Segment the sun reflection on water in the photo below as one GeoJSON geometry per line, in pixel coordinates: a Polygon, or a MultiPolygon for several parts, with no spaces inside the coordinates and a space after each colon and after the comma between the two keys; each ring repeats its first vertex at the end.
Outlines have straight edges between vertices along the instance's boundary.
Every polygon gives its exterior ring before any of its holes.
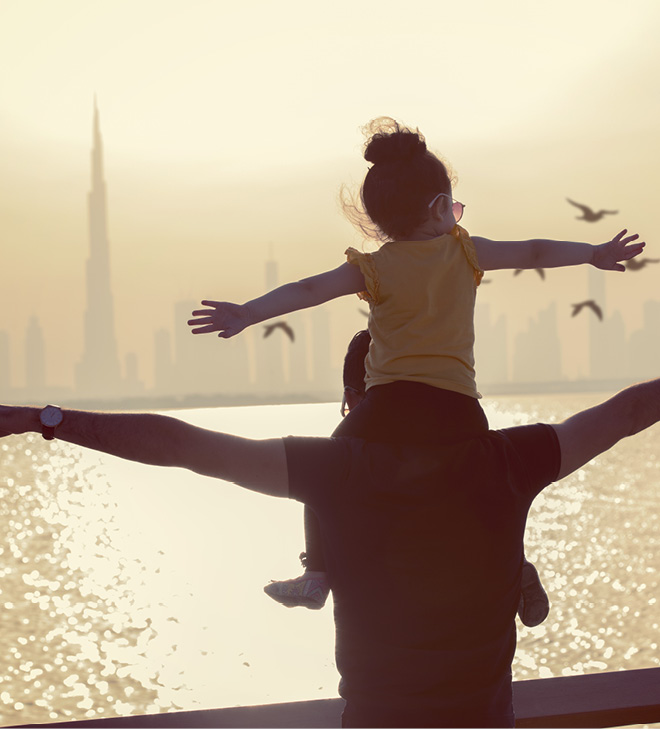
{"type": "MultiPolygon", "coordinates": [[[[302,539],[301,506],[242,492],[232,485],[185,472],[131,464],[60,442],[44,443],[39,436],[25,435],[0,442],[0,519],[5,528],[0,554],[0,618],[3,628],[0,692],[2,725],[155,712],[166,710],[292,700],[336,695],[337,677],[333,659],[332,606],[320,616],[293,614],[269,600],[261,589],[268,580],[300,569],[296,559],[302,539]],[[276,540],[277,552],[263,541],[276,540]]],[[[254,411],[241,424],[237,409],[228,409],[236,431],[250,429],[254,411]]],[[[282,427],[272,408],[260,420],[260,428],[282,427]]],[[[321,427],[328,432],[336,420],[336,404],[331,405],[321,427]]]]}
{"type": "MultiPolygon", "coordinates": [[[[658,429],[654,428],[631,439],[622,441],[611,451],[602,455],[540,495],[530,513],[525,541],[528,558],[536,564],[551,601],[550,615],[543,625],[531,629],[519,625],[519,640],[514,669],[514,680],[656,666],[660,664],[657,639],[659,615],[657,609],[660,531],[658,514],[660,501],[655,489],[659,465],[654,453],[658,429]]],[[[539,408],[541,421],[560,420],[576,410],[569,404],[550,403],[547,398],[539,408]]]]}

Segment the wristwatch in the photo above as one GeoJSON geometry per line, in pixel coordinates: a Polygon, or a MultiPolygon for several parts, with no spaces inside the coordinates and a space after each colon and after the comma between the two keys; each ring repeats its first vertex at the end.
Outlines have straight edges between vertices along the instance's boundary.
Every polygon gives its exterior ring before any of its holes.
{"type": "Polygon", "coordinates": [[[61,424],[63,420],[63,413],[60,407],[53,405],[46,405],[40,412],[40,420],[42,427],[42,435],[44,439],[49,440],[54,439],[55,433],[55,428],[61,424]]]}

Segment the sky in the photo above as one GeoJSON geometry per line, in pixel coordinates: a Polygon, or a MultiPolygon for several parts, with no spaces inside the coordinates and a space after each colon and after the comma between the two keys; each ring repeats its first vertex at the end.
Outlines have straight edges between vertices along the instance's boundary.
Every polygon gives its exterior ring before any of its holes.
{"type": "MultiPolygon", "coordinates": [[[[51,382],[70,386],[81,353],[85,294],[84,266],[88,253],[86,210],[94,102],[98,103],[104,146],[113,286],[120,353],[137,352],[141,377],[150,382],[154,330],[173,326],[173,302],[184,299],[247,300],[263,292],[265,259],[277,258],[281,283],[340,265],[346,246],[363,244],[337,206],[340,185],[357,186],[366,172],[361,127],[374,116],[389,115],[424,132],[430,148],[449,161],[459,177],[454,195],[467,205],[463,224],[472,233],[497,239],[543,237],[603,242],[625,227],[646,239],[649,257],[656,253],[660,104],[660,5],[654,0],[491,1],[487,0],[334,1],[114,0],[0,0],[0,215],[1,270],[0,329],[9,331],[17,382],[23,373],[22,351],[27,320],[36,314],[44,330],[51,382]],[[577,220],[566,196],[592,206],[618,210],[619,214],[592,225],[577,220]]],[[[536,277],[497,272],[479,297],[509,319],[510,337],[538,310],[559,299],[561,308],[586,297],[587,268],[552,272],[542,285],[536,277]]],[[[653,266],[639,272],[608,275],[607,310],[621,309],[629,329],[640,327],[643,302],[658,295],[653,266]]],[[[568,316],[561,323],[567,374],[576,376],[585,369],[584,325],[568,316]]],[[[328,303],[338,315],[333,335],[337,358],[353,332],[365,324],[354,301],[328,303]]]]}

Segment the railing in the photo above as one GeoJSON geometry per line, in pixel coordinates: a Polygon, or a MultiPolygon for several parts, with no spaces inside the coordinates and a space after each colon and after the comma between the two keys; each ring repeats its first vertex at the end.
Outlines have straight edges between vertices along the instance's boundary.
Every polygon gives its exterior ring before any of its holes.
{"type": "MultiPolygon", "coordinates": [[[[609,727],[660,722],[660,668],[643,669],[514,682],[514,703],[518,727],[535,728],[586,728],[609,727]]],[[[159,728],[340,728],[343,703],[342,699],[327,699],[288,703],[135,716],[39,725],[20,726],[40,728],[159,728]]]]}

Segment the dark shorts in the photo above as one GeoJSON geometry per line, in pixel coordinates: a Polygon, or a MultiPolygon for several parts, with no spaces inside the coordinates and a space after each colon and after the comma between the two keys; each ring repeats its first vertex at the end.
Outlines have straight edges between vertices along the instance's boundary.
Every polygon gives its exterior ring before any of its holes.
{"type": "Polygon", "coordinates": [[[365,399],[348,414],[333,432],[332,436],[362,438],[370,442],[403,444],[412,443],[416,444],[458,441],[488,432],[488,420],[478,400],[470,396],[420,383],[409,381],[398,381],[390,384],[375,386],[368,390],[365,399]]]}

